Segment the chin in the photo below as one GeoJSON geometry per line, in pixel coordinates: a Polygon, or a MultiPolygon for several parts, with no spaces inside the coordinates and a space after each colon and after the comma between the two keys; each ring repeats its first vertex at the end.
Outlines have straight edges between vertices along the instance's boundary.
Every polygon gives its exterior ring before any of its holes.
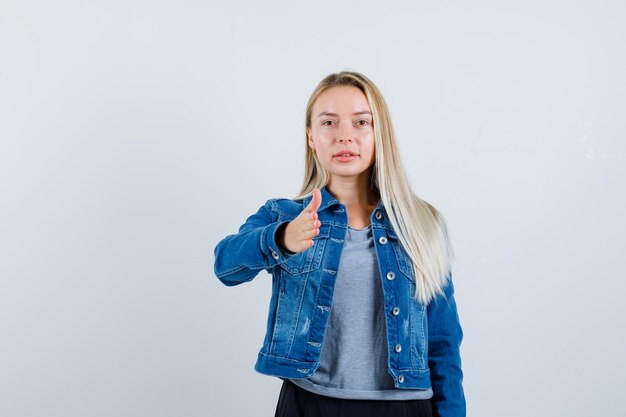
{"type": "Polygon", "coordinates": [[[353,177],[358,176],[364,174],[367,170],[368,169],[365,169],[361,170],[337,170],[333,171],[329,170],[328,172],[332,175],[340,177],[353,177]]]}

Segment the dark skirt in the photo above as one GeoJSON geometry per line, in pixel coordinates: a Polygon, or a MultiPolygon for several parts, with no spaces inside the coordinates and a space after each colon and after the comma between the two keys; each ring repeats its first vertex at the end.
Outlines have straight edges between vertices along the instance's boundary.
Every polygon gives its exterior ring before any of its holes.
{"type": "Polygon", "coordinates": [[[300,388],[288,380],[284,380],[281,390],[276,410],[275,417],[432,417],[432,409],[430,400],[356,400],[335,398],[319,395],[300,388]]]}

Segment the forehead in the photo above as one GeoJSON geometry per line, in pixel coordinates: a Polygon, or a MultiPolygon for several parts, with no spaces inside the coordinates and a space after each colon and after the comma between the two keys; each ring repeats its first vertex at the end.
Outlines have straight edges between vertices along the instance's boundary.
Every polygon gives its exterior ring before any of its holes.
{"type": "Polygon", "coordinates": [[[313,109],[314,116],[318,116],[319,112],[350,113],[357,111],[367,111],[371,110],[366,97],[359,88],[352,86],[336,86],[328,89],[318,96],[314,104],[313,109]]]}

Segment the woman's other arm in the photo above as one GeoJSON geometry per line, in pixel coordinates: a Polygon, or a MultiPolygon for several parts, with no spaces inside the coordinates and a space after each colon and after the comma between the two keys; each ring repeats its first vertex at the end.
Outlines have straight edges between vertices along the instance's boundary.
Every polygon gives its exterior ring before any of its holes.
{"type": "Polygon", "coordinates": [[[433,417],[466,417],[466,407],[464,393],[462,385],[463,375],[461,366],[460,347],[463,335],[457,311],[451,272],[443,289],[445,296],[439,296],[428,305],[428,354],[431,379],[434,395],[431,401],[433,405],[433,417]]]}

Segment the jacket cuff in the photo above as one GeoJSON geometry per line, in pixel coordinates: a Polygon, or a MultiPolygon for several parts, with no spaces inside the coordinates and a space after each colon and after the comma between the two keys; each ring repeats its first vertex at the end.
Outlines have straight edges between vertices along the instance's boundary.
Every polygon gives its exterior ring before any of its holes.
{"type": "Polygon", "coordinates": [[[295,254],[289,251],[283,251],[278,244],[276,240],[276,233],[280,226],[290,222],[288,221],[281,222],[277,222],[269,225],[265,230],[261,237],[263,250],[266,256],[268,256],[268,265],[271,267],[282,263],[295,254]]]}

